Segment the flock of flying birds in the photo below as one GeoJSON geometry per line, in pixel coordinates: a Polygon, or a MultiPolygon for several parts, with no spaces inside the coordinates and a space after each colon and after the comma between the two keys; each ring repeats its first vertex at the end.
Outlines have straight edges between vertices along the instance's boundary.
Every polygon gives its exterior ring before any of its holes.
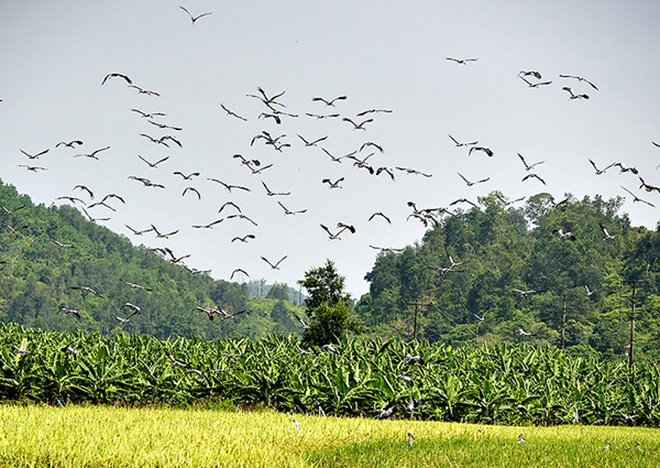
{"type": "MultiPolygon", "coordinates": [[[[310,106],[315,107],[303,115],[289,111],[284,91],[271,93],[258,86],[255,93],[246,93],[245,98],[260,101],[261,111],[257,116],[246,116],[220,102],[219,107],[227,118],[237,122],[268,121],[277,129],[283,128],[285,122],[300,118],[321,121],[335,119],[345,123],[347,131],[366,135],[379,118],[393,111],[386,108],[369,108],[350,116],[342,113],[342,104],[350,98],[346,95],[312,97],[310,106]]],[[[354,170],[395,181],[400,174],[428,179],[433,174],[413,168],[396,165],[384,165],[376,162],[385,151],[383,144],[365,138],[360,146],[344,154],[336,154],[328,149],[329,135],[297,135],[293,138],[269,127],[254,135],[249,142],[250,149],[257,146],[281,154],[295,146],[318,154],[334,163],[351,165],[354,170]]],[[[78,184],[71,188],[75,193],[58,196],[55,201],[69,203],[79,208],[89,221],[96,223],[110,220],[110,213],[117,213],[118,204],[126,205],[126,199],[121,195],[111,192],[98,197],[88,185],[78,184]]],[[[137,133],[147,143],[169,151],[183,148],[183,127],[164,122],[166,112],[145,110],[136,106],[129,110],[149,130],[141,130],[137,133]]],[[[259,159],[236,153],[232,156],[238,170],[245,170],[257,177],[266,197],[275,199],[285,217],[303,215],[308,211],[305,207],[292,207],[285,199],[292,191],[273,188],[262,178],[275,163],[266,164],[259,159]]],[[[202,200],[204,190],[199,183],[216,184],[230,195],[239,192],[252,192],[253,186],[235,184],[224,178],[204,177],[200,171],[189,172],[171,171],[171,175],[186,183],[180,197],[202,200]]],[[[222,224],[237,223],[251,229],[260,226],[254,216],[249,216],[235,201],[228,200],[218,208],[217,217],[189,226],[196,230],[211,230],[222,224]]],[[[426,227],[435,225],[444,216],[455,216],[454,209],[467,206],[478,207],[478,202],[462,197],[453,201],[446,207],[419,208],[413,200],[406,203],[411,210],[405,221],[417,220],[426,227]]],[[[71,157],[100,161],[111,148],[110,144],[88,150],[80,150],[84,143],[80,138],[57,142],[55,149],[75,152],[71,157]]],[[[638,190],[660,193],[660,187],[647,183],[636,168],[617,160],[603,166],[588,158],[597,176],[618,168],[619,172],[633,174],[640,182],[638,190]]],[[[160,97],[160,93],[137,85],[128,74],[114,72],[106,74],[101,81],[102,87],[123,85],[151,99],[160,97]]],[[[333,227],[321,223],[319,227],[332,242],[354,234],[360,226],[340,220],[333,227]]],[[[465,142],[448,133],[452,145],[475,156],[479,153],[488,158],[496,157],[493,149],[474,140],[465,142]]],[[[521,180],[547,185],[539,170],[545,161],[530,161],[518,152],[518,157],[524,169],[521,180]]],[[[149,222],[147,227],[138,228],[125,224],[126,229],[134,236],[149,234],[158,239],[168,239],[178,234],[184,225],[172,230],[164,230],[149,222]]],[[[28,161],[17,166],[38,174],[48,169],[38,163],[52,150],[27,151],[20,147],[20,152],[28,161]]],[[[553,80],[545,80],[538,70],[521,70],[516,77],[529,88],[539,88],[551,85],[553,80]]],[[[162,178],[166,169],[161,168],[172,156],[157,157],[153,160],[137,153],[136,157],[144,169],[162,178]]],[[[194,274],[201,272],[184,264],[190,254],[176,254],[168,247],[153,247],[153,251],[194,274]]],[[[127,178],[147,190],[167,190],[165,183],[143,175],[127,174],[127,178]]],[[[199,305],[196,311],[207,315],[211,321],[214,317],[231,318],[245,311],[230,313],[218,307],[209,308],[199,305]]],[[[591,81],[579,75],[560,74],[558,78],[589,86],[589,91],[598,92],[598,87],[591,81]]],[[[587,101],[590,97],[584,90],[562,86],[571,101],[587,101]]],[[[133,316],[141,314],[140,306],[127,302],[121,307],[130,311],[127,317],[116,316],[120,325],[127,323],[133,316]]],[[[260,255],[260,259],[273,270],[279,270],[289,255],[274,258],[260,255]]],[[[392,223],[392,218],[381,210],[365,216],[366,222],[392,223]]],[[[319,181],[331,190],[342,189],[346,176],[323,179],[319,181]]],[[[472,179],[459,172],[457,176],[469,187],[488,182],[490,177],[472,179]]],[[[232,237],[231,242],[247,244],[258,236],[252,231],[232,237]]],[[[655,207],[654,203],[642,198],[630,189],[622,185],[622,189],[632,197],[633,202],[655,207]]],[[[213,13],[209,12],[193,15],[183,6],[179,6],[193,24],[213,13]]],[[[437,266],[439,276],[453,271],[460,263],[449,257],[450,266],[437,266]]],[[[461,65],[476,62],[477,58],[446,57],[447,61],[461,65]]],[[[251,277],[245,269],[236,266],[228,279],[251,277]]],[[[497,195],[503,206],[509,206],[526,198],[510,199],[497,195]]],[[[554,232],[559,238],[574,239],[573,234],[564,232],[559,225],[554,232]]],[[[404,250],[370,244],[370,248],[383,252],[404,250]]],[[[97,293],[91,286],[73,286],[85,293],[97,293]]],[[[60,312],[80,317],[76,309],[62,308],[60,312]]],[[[8,223],[5,228],[18,235],[21,228],[8,223]]],[[[61,248],[74,247],[53,238],[53,243],[61,248]]],[[[6,214],[12,214],[17,208],[2,207],[6,214]]],[[[129,282],[123,282],[132,288],[149,289],[129,282]]],[[[606,240],[614,237],[602,226],[606,240]]],[[[554,203],[555,207],[567,203],[566,199],[554,203]]],[[[652,142],[659,149],[660,144],[652,142]]]]}

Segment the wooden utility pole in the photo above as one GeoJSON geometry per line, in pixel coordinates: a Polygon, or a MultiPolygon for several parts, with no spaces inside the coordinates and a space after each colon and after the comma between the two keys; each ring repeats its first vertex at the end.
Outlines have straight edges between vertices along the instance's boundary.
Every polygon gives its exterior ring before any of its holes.
{"type": "Polygon", "coordinates": [[[409,303],[408,305],[413,307],[414,313],[413,335],[413,339],[417,341],[418,323],[418,315],[420,308],[424,307],[425,308],[429,306],[432,302],[432,300],[422,301],[416,300],[409,303]]]}
{"type": "Polygon", "coordinates": [[[629,318],[630,318],[630,338],[628,360],[629,366],[632,367],[634,362],[634,349],[635,317],[636,311],[635,313],[636,302],[635,298],[636,288],[636,282],[633,280],[632,285],[631,298],[631,310],[629,318]]]}
{"type": "Polygon", "coordinates": [[[565,332],[566,328],[567,308],[567,294],[565,290],[562,297],[562,317],[561,340],[561,348],[565,350],[565,332]]]}

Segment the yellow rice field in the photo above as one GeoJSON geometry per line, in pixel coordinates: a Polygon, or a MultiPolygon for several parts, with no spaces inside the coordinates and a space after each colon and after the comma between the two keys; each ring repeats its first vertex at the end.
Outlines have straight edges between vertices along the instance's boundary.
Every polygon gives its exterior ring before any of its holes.
{"type": "Polygon", "coordinates": [[[295,467],[320,466],[563,466],[660,466],[660,429],[617,427],[566,426],[544,428],[538,427],[514,427],[397,420],[389,421],[355,418],[342,418],[290,415],[268,411],[253,412],[183,409],[133,409],[98,406],[73,406],[65,407],[0,405],[0,466],[125,467],[133,466],[192,467],[218,466],[295,467]],[[413,433],[412,445],[408,444],[408,432],[413,433]],[[526,442],[519,442],[521,432],[526,442]]]}

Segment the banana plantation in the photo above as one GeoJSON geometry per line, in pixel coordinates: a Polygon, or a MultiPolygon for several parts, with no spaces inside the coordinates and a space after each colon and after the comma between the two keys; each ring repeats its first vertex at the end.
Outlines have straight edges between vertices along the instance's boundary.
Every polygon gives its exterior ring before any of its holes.
{"type": "Polygon", "coordinates": [[[111,335],[40,331],[15,324],[0,324],[0,400],[7,402],[31,402],[56,405],[83,403],[132,406],[161,405],[183,407],[208,403],[244,408],[272,408],[280,411],[345,416],[381,417],[505,424],[578,424],[660,426],[660,369],[655,365],[640,364],[629,368],[625,363],[601,362],[591,358],[573,357],[557,349],[531,347],[527,344],[455,348],[435,343],[349,339],[335,347],[302,349],[296,337],[271,336],[261,341],[225,339],[213,342],[181,338],[162,339],[122,333],[111,335]]]}

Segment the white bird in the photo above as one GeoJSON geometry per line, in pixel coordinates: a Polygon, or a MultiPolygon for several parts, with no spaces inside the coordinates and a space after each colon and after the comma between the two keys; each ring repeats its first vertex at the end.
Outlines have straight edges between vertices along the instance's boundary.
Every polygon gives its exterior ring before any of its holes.
{"type": "Polygon", "coordinates": [[[467,185],[469,187],[480,183],[484,183],[490,180],[490,177],[489,177],[475,181],[471,181],[469,180],[460,173],[457,173],[460,177],[467,185]]]}
{"type": "Polygon", "coordinates": [[[519,327],[517,331],[518,335],[521,336],[536,336],[536,333],[531,333],[524,330],[523,328],[519,327]]]}
{"type": "Polygon", "coordinates": [[[540,86],[550,85],[553,81],[547,81],[531,82],[522,75],[517,76],[523,81],[531,88],[537,88],[540,86]]]}
{"type": "Polygon", "coordinates": [[[536,166],[544,163],[544,161],[541,161],[530,164],[527,164],[523,156],[519,153],[517,153],[518,156],[521,160],[525,167],[526,171],[528,171],[535,167],[536,166]]]}
{"type": "Polygon", "coordinates": [[[604,237],[604,240],[610,240],[616,237],[616,234],[612,235],[610,234],[605,226],[601,224],[599,224],[600,227],[604,237]]]}
{"type": "Polygon", "coordinates": [[[448,134],[449,138],[454,142],[456,147],[471,146],[473,146],[478,144],[478,141],[468,142],[460,142],[453,137],[452,135],[448,134]]]}
{"type": "Polygon", "coordinates": [[[574,241],[576,240],[576,236],[570,231],[565,232],[560,228],[561,229],[556,229],[551,232],[558,237],[560,239],[568,239],[574,241]]]}
{"type": "Polygon", "coordinates": [[[589,297],[593,294],[594,294],[595,291],[590,290],[588,286],[585,283],[584,287],[586,291],[586,296],[589,297]]]}
{"type": "Polygon", "coordinates": [[[577,79],[578,81],[585,82],[590,85],[593,89],[598,90],[599,90],[597,86],[590,81],[580,76],[570,75],[559,74],[560,79],[561,78],[568,78],[577,79]]]}

